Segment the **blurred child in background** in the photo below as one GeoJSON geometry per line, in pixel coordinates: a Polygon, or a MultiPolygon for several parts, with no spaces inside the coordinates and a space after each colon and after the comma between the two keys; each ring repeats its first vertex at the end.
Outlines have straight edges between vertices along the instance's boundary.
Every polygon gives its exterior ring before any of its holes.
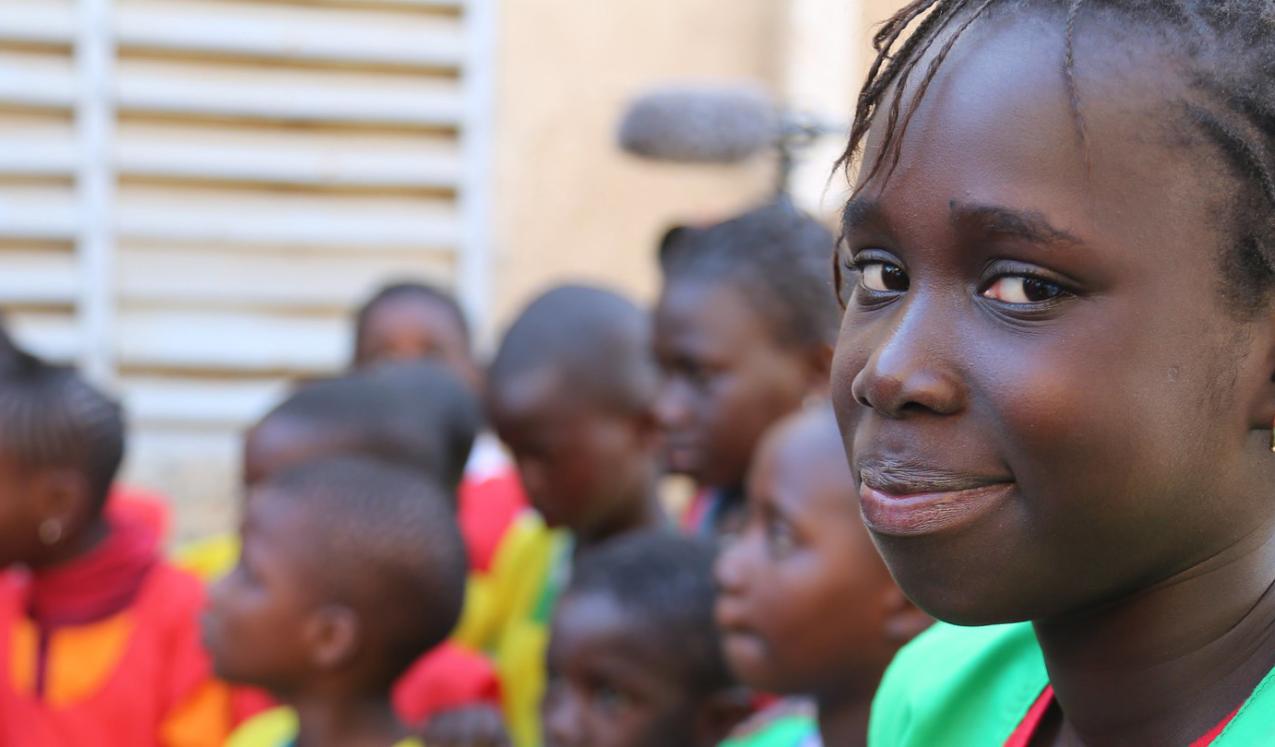
{"type": "MultiPolygon", "coordinates": [[[[480,406],[470,392],[447,368],[433,362],[391,363],[373,372],[317,382],[304,386],[269,413],[245,437],[244,474],[246,491],[298,465],[324,458],[358,455],[411,469],[441,483],[452,501],[480,421],[480,406]]],[[[451,709],[475,706],[500,707],[500,687],[495,671],[482,655],[450,642],[432,648],[405,676],[394,693],[401,719],[415,726],[451,709]]],[[[229,571],[240,555],[237,537],[215,558],[207,553],[206,578],[214,579],[229,571]]]]}
{"type": "MultiPolygon", "coordinates": [[[[391,283],[376,291],[360,308],[355,316],[354,369],[367,371],[394,361],[431,360],[446,365],[480,397],[485,377],[474,353],[470,327],[459,304],[449,291],[417,280],[391,283]]],[[[470,568],[466,606],[476,614],[489,603],[489,577],[494,555],[517,518],[528,506],[515,469],[496,437],[482,430],[474,444],[459,490],[458,516],[469,554],[470,568]]]]}
{"type": "Polygon", "coordinates": [[[659,474],[659,435],[652,408],[657,375],[649,351],[649,323],[645,314],[629,301],[607,290],[567,285],[550,291],[531,302],[509,329],[489,370],[488,406],[494,427],[512,452],[531,501],[540,514],[528,512],[516,524],[498,552],[493,569],[492,604],[484,616],[468,614],[457,637],[494,653],[502,674],[508,719],[518,745],[536,745],[549,616],[570,571],[572,554],[621,534],[667,523],[656,493],[659,474]]]}
{"type": "Polygon", "coordinates": [[[583,555],[554,615],[548,657],[549,685],[543,705],[546,745],[553,747],[715,747],[745,715],[751,705],[748,694],[735,685],[724,662],[713,617],[712,548],[702,541],[659,530],[630,534],[607,542],[583,555]]]}
{"type": "Polygon", "coordinates": [[[199,643],[197,619],[204,593],[198,578],[169,566],[162,558],[159,531],[150,520],[106,503],[125,450],[125,427],[120,407],[68,368],[51,366],[17,351],[0,374],[0,566],[9,569],[0,575],[0,746],[13,747],[221,745],[231,726],[229,688],[213,680],[210,664],[199,643]]]}
{"type": "Polygon", "coordinates": [[[930,619],[914,607],[895,585],[861,522],[854,483],[831,405],[823,403],[786,418],[766,433],[749,472],[747,503],[741,527],[730,536],[715,566],[719,589],[716,611],[730,668],[746,683],[765,692],[810,696],[817,707],[818,729],[810,710],[788,700],[757,716],[725,747],[809,747],[822,742],[830,747],[853,747],[866,744],[870,703],[885,669],[899,648],[928,625],[930,619]]]}
{"type": "Polygon", "coordinates": [[[388,361],[436,360],[450,368],[476,393],[482,389],[482,372],[473,354],[471,334],[464,312],[454,297],[443,289],[426,283],[405,281],[385,285],[375,292],[356,312],[353,369],[367,369],[388,361]]]}
{"type": "Polygon", "coordinates": [[[830,278],[833,237],[822,225],[783,200],[705,228],[685,227],[672,229],[665,237],[659,254],[665,282],[655,313],[655,350],[665,377],[656,409],[667,437],[667,453],[670,470],[692,477],[702,490],[686,519],[688,527],[712,534],[742,508],[744,479],[755,447],[763,432],[781,417],[797,409],[810,396],[826,392],[832,351],[840,315],[830,278]]]}
{"type": "Polygon", "coordinates": [[[418,472],[365,458],[346,457],[304,464],[267,479],[252,490],[247,501],[242,531],[243,550],[235,570],[214,587],[204,621],[205,640],[218,672],[229,680],[262,687],[287,706],[250,720],[231,737],[230,747],[273,747],[300,742],[308,747],[383,747],[417,745],[395,713],[391,689],[416,659],[448,638],[462,610],[466,562],[463,544],[445,491],[418,472]]]}

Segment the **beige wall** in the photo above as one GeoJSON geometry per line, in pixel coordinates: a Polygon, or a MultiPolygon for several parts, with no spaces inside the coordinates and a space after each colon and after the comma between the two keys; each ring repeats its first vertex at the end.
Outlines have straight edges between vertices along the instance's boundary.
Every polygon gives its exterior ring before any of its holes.
{"type": "MultiPolygon", "coordinates": [[[[552,283],[579,279],[616,285],[645,300],[652,299],[659,281],[652,248],[663,228],[676,218],[707,218],[738,209],[766,196],[772,178],[768,162],[761,161],[738,167],[696,167],[649,163],[620,154],[613,145],[615,123],[629,97],[647,87],[684,79],[751,79],[767,85],[776,95],[831,116],[847,117],[861,78],[870,26],[900,4],[897,0],[691,0],[656,3],[639,0],[582,3],[577,0],[506,0],[501,7],[496,120],[492,323],[498,331],[534,293],[552,283]],[[804,82],[816,75],[823,89],[804,82]]],[[[802,192],[807,205],[821,197],[826,210],[836,196],[820,195],[837,143],[829,143],[815,154],[802,192]]]]}
{"type": "Polygon", "coordinates": [[[644,0],[612,0],[584,3],[574,0],[507,0],[501,7],[498,78],[493,299],[490,307],[499,330],[538,289],[565,279],[582,279],[620,286],[643,298],[652,297],[657,281],[653,244],[670,219],[718,215],[758,199],[766,193],[770,173],[763,162],[742,167],[703,168],[649,163],[623,155],[613,146],[615,125],[628,97],[647,87],[682,78],[747,78],[778,88],[781,69],[782,0],[680,0],[653,4],[644,0]]]}

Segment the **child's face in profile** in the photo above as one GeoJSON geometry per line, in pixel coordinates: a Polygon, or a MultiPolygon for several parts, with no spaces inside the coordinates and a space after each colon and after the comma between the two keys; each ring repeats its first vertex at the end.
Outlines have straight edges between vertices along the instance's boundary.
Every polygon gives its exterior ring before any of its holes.
{"type": "Polygon", "coordinates": [[[442,303],[416,297],[402,297],[384,301],[375,307],[367,316],[356,341],[355,366],[363,368],[386,362],[435,359],[452,369],[454,373],[477,390],[479,386],[479,376],[464,329],[459,324],[452,309],[442,303]]]}
{"type": "Polygon", "coordinates": [[[603,533],[639,507],[625,504],[635,492],[643,492],[652,471],[654,428],[638,415],[627,416],[593,405],[581,397],[571,397],[556,372],[541,370],[500,384],[491,391],[491,417],[493,426],[516,460],[520,478],[530,501],[550,526],[567,528],[585,537],[603,533]]]}
{"type": "Polygon", "coordinates": [[[203,639],[218,676],[228,681],[259,686],[276,693],[284,693],[304,680],[310,667],[302,633],[316,603],[311,588],[315,570],[304,560],[310,556],[302,547],[309,541],[301,515],[301,502],[273,500],[268,490],[257,490],[246,504],[242,532],[242,549],[237,566],[209,589],[209,600],[202,619],[203,639]]]}
{"type": "MultiPolygon", "coordinates": [[[[852,447],[864,518],[901,587],[923,607],[946,620],[970,624],[1055,618],[1144,589],[1221,552],[1272,520],[1268,484],[1258,478],[1266,416],[1257,406],[1270,382],[1268,334],[1237,318],[1219,292],[1233,290],[1219,270],[1233,237],[1226,228],[1236,180],[1181,106],[1190,96],[1155,41],[1101,38],[1085,45],[1077,79],[1085,134],[1083,149],[1060,66],[1064,56],[1062,35],[1022,18],[975,24],[944,63],[911,120],[892,177],[867,182],[846,210],[849,298],[832,377],[833,400],[852,447]]],[[[865,157],[875,159],[881,144],[871,139],[865,157]]]]}
{"type": "Polygon", "coordinates": [[[556,609],[547,658],[548,684],[542,708],[546,747],[667,747],[671,745],[693,746],[697,705],[684,682],[674,652],[663,649],[659,637],[605,593],[586,593],[564,597],[556,609]]]}
{"type": "Polygon", "coordinates": [[[736,674],[750,685],[769,692],[821,694],[873,687],[894,652],[885,630],[891,593],[898,594],[859,519],[853,482],[834,422],[822,413],[807,413],[785,420],[762,441],[749,478],[746,518],[741,529],[727,540],[715,566],[719,589],[716,611],[728,663],[736,674]]]}
{"type": "Polygon", "coordinates": [[[665,434],[667,457],[671,471],[690,476],[702,485],[731,488],[742,484],[754,449],[763,432],[779,418],[796,408],[807,394],[811,378],[810,370],[795,352],[778,347],[768,324],[738,288],[726,282],[673,278],[663,293],[655,313],[655,352],[664,376],[656,410],[665,434]]]}

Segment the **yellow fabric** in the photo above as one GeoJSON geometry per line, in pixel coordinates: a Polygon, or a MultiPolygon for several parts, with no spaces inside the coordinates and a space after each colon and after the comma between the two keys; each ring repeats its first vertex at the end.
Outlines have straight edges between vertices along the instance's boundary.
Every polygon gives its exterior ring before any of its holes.
{"type": "MultiPolygon", "coordinates": [[[[95,623],[60,629],[52,635],[48,645],[46,689],[44,699],[51,706],[61,708],[77,703],[94,693],[108,677],[122,659],[134,627],[131,615],[126,611],[95,623]]],[[[26,618],[15,622],[12,643],[11,681],[18,692],[30,694],[34,691],[38,656],[38,632],[34,623],[26,618]]]]}
{"type": "MultiPolygon", "coordinates": [[[[265,712],[245,722],[225,743],[225,747],[286,747],[296,738],[299,726],[295,711],[286,707],[278,707],[265,712]]],[[[398,741],[393,747],[426,747],[422,741],[414,737],[398,741]]]]}
{"type": "Polygon", "coordinates": [[[298,721],[295,713],[291,708],[277,707],[251,718],[234,731],[226,742],[226,747],[282,747],[295,738],[298,730],[298,721]]]}
{"type": "Polygon", "coordinates": [[[38,665],[38,632],[36,626],[28,620],[23,619],[16,622],[12,630],[10,662],[10,681],[16,692],[26,695],[32,694],[35,689],[36,672],[38,665]]]}
{"type": "Polygon", "coordinates": [[[177,567],[192,573],[205,583],[210,583],[217,580],[231,571],[238,561],[240,550],[240,540],[237,534],[225,533],[192,543],[177,551],[174,562],[177,567]]]}
{"type": "Polygon", "coordinates": [[[539,708],[545,685],[545,655],[548,639],[548,620],[544,609],[545,595],[555,573],[561,570],[554,565],[565,560],[566,534],[547,528],[536,513],[528,511],[512,524],[495,556],[489,573],[482,583],[476,603],[467,603],[461,624],[454,637],[463,644],[488,653],[495,659],[501,682],[506,722],[516,747],[534,747],[541,742],[539,708]]]}
{"type": "Polygon", "coordinates": [[[184,703],[175,708],[165,719],[161,727],[161,740],[164,747],[218,747],[224,744],[227,737],[227,714],[231,709],[230,689],[220,682],[207,682],[184,703]]]}

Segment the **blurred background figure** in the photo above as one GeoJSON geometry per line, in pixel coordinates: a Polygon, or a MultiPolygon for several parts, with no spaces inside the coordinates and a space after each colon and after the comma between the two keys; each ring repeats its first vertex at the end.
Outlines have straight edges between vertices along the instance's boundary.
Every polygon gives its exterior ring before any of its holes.
{"type": "Polygon", "coordinates": [[[932,622],[911,603],[894,583],[862,522],[844,446],[829,402],[820,400],[767,430],[750,470],[744,519],[718,556],[715,569],[718,586],[716,613],[729,666],[741,680],[763,692],[799,696],[778,703],[754,717],[726,747],[858,747],[866,744],[871,700],[886,668],[898,649],[932,622]]]}
{"type": "MultiPolygon", "coordinates": [[[[10,0],[0,15],[0,305],[17,339],[51,361],[80,363],[86,375],[122,398],[132,415],[132,448],[123,473],[128,483],[171,496],[174,542],[233,527],[241,433],[283,395],[291,380],[336,374],[350,361],[438,352],[477,384],[477,366],[512,313],[547,284],[567,278],[604,282],[646,302],[654,298],[660,276],[650,251],[671,219],[720,219],[769,197],[775,182],[774,158],[763,154],[734,165],[689,166],[643,162],[616,148],[616,124],[635,95],[673,82],[748,83],[789,108],[843,123],[866,60],[870,24],[898,6],[893,0],[686,0],[667,7],[631,0],[585,5],[569,0],[363,0],[357,3],[197,0],[10,0]],[[400,283],[368,304],[358,324],[365,347],[354,350],[349,332],[355,308],[388,283],[400,283]],[[460,316],[430,288],[457,298],[460,316]]],[[[837,197],[824,194],[831,157],[815,149],[793,175],[797,204],[825,216],[837,197]]]]}

